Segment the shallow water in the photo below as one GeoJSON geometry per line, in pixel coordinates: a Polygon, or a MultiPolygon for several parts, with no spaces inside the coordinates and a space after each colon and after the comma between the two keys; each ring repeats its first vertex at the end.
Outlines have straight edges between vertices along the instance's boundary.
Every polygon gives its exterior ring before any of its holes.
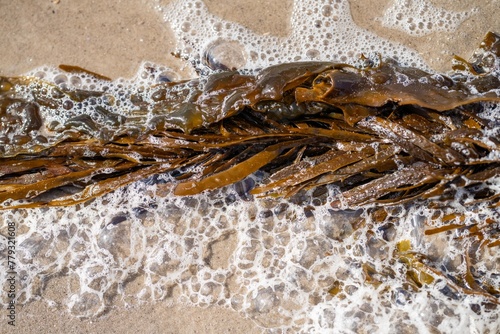
{"type": "MultiPolygon", "coordinates": [[[[332,329],[337,332],[499,332],[498,309],[489,307],[480,296],[468,296],[452,289],[445,280],[438,279],[416,291],[409,290],[405,278],[408,268],[396,250],[401,240],[409,240],[413,251],[428,255],[430,267],[446,269],[449,274],[465,273],[463,251],[470,239],[457,239],[457,232],[424,237],[425,226],[439,226],[442,218],[452,213],[463,214],[465,225],[498,218],[498,211],[479,206],[475,212],[457,203],[446,209],[430,209],[423,203],[380,210],[332,211],[329,205],[335,189],[322,193],[310,193],[290,201],[252,198],[247,192],[253,181],[249,179],[222,190],[191,197],[173,197],[171,177],[163,175],[134,184],[86,204],[63,208],[3,211],[0,216],[1,248],[6,249],[9,223],[16,226],[18,289],[18,305],[39,299],[76,317],[93,318],[129,307],[136,307],[151,302],[223,307],[233,309],[266,329],[317,332],[332,329]],[[57,279],[58,286],[67,296],[52,300],[44,294],[57,279]],[[373,221],[377,213],[386,216],[382,224],[373,221]]],[[[399,10],[394,2],[387,2],[387,11],[381,13],[376,28],[368,30],[370,22],[355,23],[357,7],[369,8],[370,2],[282,2],[294,6],[286,11],[291,18],[285,33],[276,28],[248,29],[236,22],[220,18],[220,8],[209,2],[185,1],[147,3],[144,7],[171,29],[181,56],[190,59],[200,71],[207,71],[206,63],[253,70],[279,62],[314,59],[356,63],[361,53],[376,60],[378,53],[398,59],[401,63],[429,69],[441,69],[427,58],[436,50],[418,51],[425,40],[414,41],[409,35],[438,37],[441,28],[452,34],[481,15],[484,8],[465,14],[469,7],[436,10],[428,2],[420,1],[422,12],[414,22],[408,22],[408,11],[399,10]],[[375,34],[385,29],[393,31],[390,39],[375,34]],[[441,26],[435,15],[445,18],[441,26]]],[[[162,63],[143,63],[134,78],[117,80],[113,85],[125,91],[164,80],[194,76],[195,72],[166,60],[162,63]]],[[[478,254],[477,270],[494,286],[500,286],[500,258],[492,248],[478,254]]],[[[48,65],[29,72],[53,81],[60,73],[48,65]]],[[[489,117],[498,122],[498,106],[491,105],[489,117]]],[[[60,84],[75,85],[67,76],[60,84]]],[[[2,266],[7,263],[3,251],[0,255],[2,266]]],[[[8,297],[3,293],[1,301],[6,306],[8,297]]],[[[80,85],[100,84],[83,80],[80,85]]],[[[6,270],[1,272],[0,279],[4,283],[6,270]]],[[[479,41],[486,30],[474,37],[479,41]]]]}

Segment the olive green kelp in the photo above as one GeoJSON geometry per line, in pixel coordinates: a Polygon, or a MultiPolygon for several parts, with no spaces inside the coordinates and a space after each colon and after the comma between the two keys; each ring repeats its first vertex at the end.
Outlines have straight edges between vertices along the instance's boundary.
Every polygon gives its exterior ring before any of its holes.
{"type": "MultiPolygon", "coordinates": [[[[472,192],[475,201],[489,201],[497,207],[499,193],[485,182],[498,176],[500,171],[499,122],[481,116],[486,105],[491,109],[500,102],[500,37],[490,32],[470,61],[455,57],[453,71],[449,76],[433,74],[414,68],[401,67],[391,60],[360,68],[344,64],[313,62],[283,64],[267,68],[254,75],[246,75],[233,71],[218,73],[188,81],[163,83],[130,91],[99,89],[78,89],[30,77],[0,78],[0,202],[3,208],[71,205],[89,200],[130,183],[158,173],[173,171],[178,180],[174,192],[178,195],[191,195],[232,184],[259,170],[265,171],[268,176],[250,192],[255,195],[290,196],[300,191],[331,184],[338,186],[341,194],[330,204],[334,207],[354,207],[370,203],[393,204],[420,198],[454,199],[456,189],[472,192]]],[[[104,84],[110,79],[70,66],[61,66],[62,71],[83,73],[104,84]]]]}

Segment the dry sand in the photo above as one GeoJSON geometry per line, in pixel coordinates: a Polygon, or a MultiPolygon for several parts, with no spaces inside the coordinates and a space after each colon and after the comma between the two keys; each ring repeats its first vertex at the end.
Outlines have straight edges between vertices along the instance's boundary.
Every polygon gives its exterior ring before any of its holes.
{"type": "MultiPolygon", "coordinates": [[[[145,0],[141,1],[126,0],[109,2],[88,0],[75,1],[63,0],[10,1],[0,0],[0,75],[17,75],[44,64],[74,64],[111,77],[132,77],[143,60],[148,60],[175,68],[180,68],[186,65],[170,54],[175,48],[175,41],[169,27],[145,0]]],[[[16,329],[6,324],[5,311],[1,312],[0,332],[39,333],[136,333],[256,333],[261,331],[252,321],[241,317],[231,310],[216,308],[203,309],[179,306],[170,307],[162,303],[144,306],[136,309],[115,309],[99,319],[76,319],[68,314],[63,307],[50,307],[44,302],[34,302],[18,308],[16,329]]],[[[453,33],[435,33],[424,37],[412,38],[402,32],[382,27],[375,18],[381,16],[389,1],[351,0],[352,15],[357,24],[380,35],[405,44],[417,50],[431,65],[440,70],[447,69],[452,54],[459,54],[467,58],[488,30],[500,32],[498,1],[474,1],[473,5],[480,8],[480,14],[466,21],[453,33]]],[[[205,0],[212,13],[229,20],[236,21],[260,33],[268,33],[281,36],[287,35],[292,0],[259,1],[233,0],[205,0]]],[[[433,3],[451,10],[459,10],[471,5],[466,0],[454,1],[434,0],[433,3]]],[[[53,294],[65,294],[56,289],[53,294]]]]}

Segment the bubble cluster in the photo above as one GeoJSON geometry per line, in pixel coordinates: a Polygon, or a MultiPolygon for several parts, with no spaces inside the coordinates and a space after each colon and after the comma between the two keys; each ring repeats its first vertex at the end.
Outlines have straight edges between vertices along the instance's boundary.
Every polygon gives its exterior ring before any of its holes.
{"type": "MultiPolygon", "coordinates": [[[[180,80],[180,75],[173,70],[164,66],[143,62],[135,78],[129,79],[120,79],[113,81],[82,70],[70,71],[52,67],[44,67],[33,70],[21,79],[3,79],[3,84],[11,86],[11,92],[23,100],[10,99],[6,103],[0,117],[3,123],[0,132],[1,153],[3,157],[22,152],[38,151],[76,135],[75,131],[86,136],[106,140],[125,134],[137,136],[148,128],[156,126],[158,113],[156,103],[162,99],[161,92],[164,98],[165,92],[157,88],[162,83],[180,80]]],[[[184,98],[183,92],[176,92],[174,87],[170,93],[179,93],[179,100],[184,98]]],[[[188,94],[192,87],[179,86],[179,90],[186,89],[188,94]]]]}
{"type": "Polygon", "coordinates": [[[477,8],[473,8],[462,12],[455,12],[434,6],[430,1],[422,0],[418,1],[408,0],[403,1],[393,1],[392,5],[386,10],[382,19],[382,24],[387,27],[401,30],[412,36],[424,36],[438,31],[451,32],[455,30],[461,23],[474,15],[478,12],[477,8]]]}
{"type": "Polygon", "coordinates": [[[212,69],[219,69],[199,60],[216,58],[218,64],[223,64],[227,67],[250,71],[280,63],[299,61],[328,61],[356,63],[362,54],[377,60],[378,54],[396,59],[403,65],[425,67],[425,62],[416,52],[396,42],[390,41],[357,26],[352,19],[348,2],[339,0],[303,1],[294,1],[291,21],[291,30],[286,38],[269,35],[260,35],[237,23],[225,21],[210,13],[203,2],[194,0],[175,1],[164,7],[159,7],[176,35],[180,54],[187,58],[201,70],[207,70],[203,65],[208,65],[212,69]],[[225,52],[216,52],[214,45],[224,45],[225,52]]]}

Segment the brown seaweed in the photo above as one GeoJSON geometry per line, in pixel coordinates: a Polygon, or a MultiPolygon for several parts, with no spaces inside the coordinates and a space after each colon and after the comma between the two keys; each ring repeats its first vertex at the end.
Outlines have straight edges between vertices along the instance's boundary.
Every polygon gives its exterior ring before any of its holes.
{"type": "MultiPolygon", "coordinates": [[[[500,82],[498,78],[499,36],[489,32],[482,45],[481,56],[477,52],[470,63],[456,56],[455,71],[449,76],[428,73],[419,69],[402,67],[391,60],[382,61],[379,65],[361,68],[345,64],[314,62],[283,64],[266,68],[253,77],[231,70],[184,82],[159,84],[130,97],[135,109],[123,111],[107,91],[91,91],[72,89],[33,78],[0,78],[0,200],[3,208],[70,205],[95,198],[122,186],[158,173],[191,168],[189,172],[179,173],[175,195],[192,195],[232,184],[259,170],[270,172],[269,178],[250,192],[254,194],[286,196],[322,185],[333,184],[341,188],[341,195],[332,203],[333,207],[354,207],[371,203],[392,204],[423,198],[447,199],[450,185],[472,188],[471,184],[483,182],[498,175],[500,141],[492,134],[495,127],[479,115],[483,103],[500,103],[500,82]],[[55,198],[42,195],[65,186],[78,187],[81,193],[55,198]],[[92,105],[91,113],[71,113],[66,110],[79,103],[92,105]],[[46,121],[50,114],[67,115],[62,121],[46,121]]],[[[110,79],[74,66],[62,65],[61,69],[70,73],[81,72],[100,80],[110,79]]],[[[497,205],[497,193],[484,191],[477,199],[497,205]]]]}

